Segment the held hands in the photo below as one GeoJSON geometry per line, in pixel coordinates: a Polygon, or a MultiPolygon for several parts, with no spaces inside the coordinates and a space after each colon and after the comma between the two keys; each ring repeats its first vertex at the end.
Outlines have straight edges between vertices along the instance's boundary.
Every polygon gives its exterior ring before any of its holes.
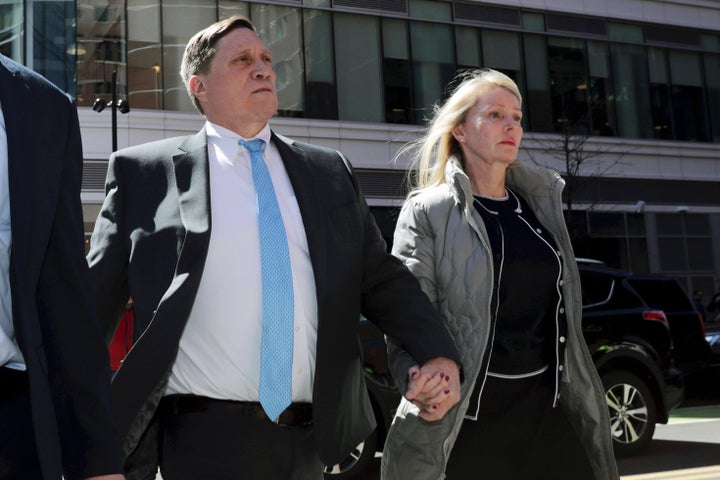
{"type": "Polygon", "coordinates": [[[442,419],[449,409],[460,400],[460,382],[458,366],[454,361],[446,358],[439,357],[426,362],[422,367],[414,366],[408,370],[409,379],[408,388],[405,397],[416,405],[420,410],[419,416],[427,421],[436,421],[442,419]]]}

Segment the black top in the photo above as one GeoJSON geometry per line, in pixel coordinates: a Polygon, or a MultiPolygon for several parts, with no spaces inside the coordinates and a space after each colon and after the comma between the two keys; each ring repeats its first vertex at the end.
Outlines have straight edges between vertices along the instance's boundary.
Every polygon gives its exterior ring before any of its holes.
{"type": "Polygon", "coordinates": [[[489,238],[494,262],[494,283],[492,311],[495,318],[495,330],[488,372],[492,374],[513,375],[525,375],[540,371],[546,366],[555,364],[555,348],[558,336],[558,314],[560,310],[560,289],[559,285],[561,265],[553,239],[537,219],[525,201],[511,190],[507,189],[508,194],[501,200],[476,195],[474,205],[484,221],[489,238]]]}

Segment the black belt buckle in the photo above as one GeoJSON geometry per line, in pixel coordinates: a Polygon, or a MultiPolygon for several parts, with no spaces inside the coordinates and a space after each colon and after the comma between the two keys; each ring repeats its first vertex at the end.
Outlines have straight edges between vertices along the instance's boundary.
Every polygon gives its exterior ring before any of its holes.
{"type": "Polygon", "coordinates": [[[271,421],[276,424],[282,426],[306,426],[312,424],[312,405],[308,403],[304,403],[300,404],[292,404],[284,411],[280,415],[277,419],[271,421]]]}

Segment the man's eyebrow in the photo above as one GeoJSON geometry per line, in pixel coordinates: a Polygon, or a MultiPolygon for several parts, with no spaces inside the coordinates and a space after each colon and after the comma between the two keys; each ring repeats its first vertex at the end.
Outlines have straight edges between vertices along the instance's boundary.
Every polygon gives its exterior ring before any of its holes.
{"type": "MultiPolygon", "coordinates": [[[[255,48],[243,48],[243,49],[235,51],[233,55],[234,56],[236,57],[246,55],[251,55],[255,52],[255,48]]],[[[273,56],[270,50],[268,49],[264,49],[260,51],[258,55],[271,57],[273,56]]]]}

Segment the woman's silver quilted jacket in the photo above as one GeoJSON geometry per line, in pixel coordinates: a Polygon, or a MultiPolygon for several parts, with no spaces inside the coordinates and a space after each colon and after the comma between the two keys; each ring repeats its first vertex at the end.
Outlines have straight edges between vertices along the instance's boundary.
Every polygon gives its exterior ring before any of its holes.
{"type": "MultiPolygon", "coordinates": [[[[426,422],[417,416],[417,408],[403,397],[386,442],[382,462],[382,480],[443,480],[445,465],[463,420],[476,379],[484,380],[486,372],[479,371],[491,331],[490,298],[493,288],[493,266],[488,237],[483,222],[474,207],[470,183],[457,158],[451,157],[446,167],[446,183],[423,191],[411,197],[403,206],[395,232],[393,253],[403,261],[420,281],[423,289],[443,317],[460,353],[465,380],[461,388],[462,399],[440,422],[426,422]]],[[[580,279],[563,217],[561,194],[565,183],[558,174],[540,167],[517,162],[507,170],[506,184],[524,197],[540,221],[552,234],[561,254],[563,269],[562,287],[568,322],[568,340],[560,391],[559,402],[582,440],[598,480],[616,480],[618,476],[609,429],[609,419],[602,386],[582,336],[580,279]]],[[[389,363],[393,374],[401,389],[405,391],[408,370],[415,362],[389,339],[389,363]]],[[[482,465],[478,463],[478,478],[482,478],[482,465]]]]}

